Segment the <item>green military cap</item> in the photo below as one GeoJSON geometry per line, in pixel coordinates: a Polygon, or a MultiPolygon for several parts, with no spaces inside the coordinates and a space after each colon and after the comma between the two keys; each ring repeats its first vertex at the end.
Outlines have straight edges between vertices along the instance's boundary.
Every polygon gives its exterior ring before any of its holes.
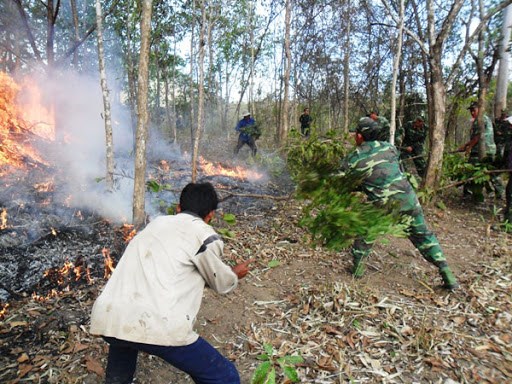
{"type": "Polygon", "coordinates": [[[379,122],[375,121],[372,119],[368,117],[362,117],[359,121],[356,130],[357,133],[361,133],[364,137],[364,135],[379,131],[381,128],[379,122]]]}

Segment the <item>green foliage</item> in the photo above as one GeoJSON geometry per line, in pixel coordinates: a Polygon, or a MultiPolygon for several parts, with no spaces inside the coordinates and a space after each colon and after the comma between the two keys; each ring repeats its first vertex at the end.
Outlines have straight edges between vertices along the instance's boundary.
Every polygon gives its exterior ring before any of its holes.
{"type": "Polygon", "coordinates": [[[289,167],[298,186],[297,196],[305,201],[300,224],[308,229],[312,236],[313,243],[322,245],[335,250],[340,250],[349,246],[353,240],[359,237],[363,237],[369,240],[375,240],[384,235],[404,236],[404,230],[407,223],[399,213],[397,205],[377,206],[368,202],[364,194],[356,191],[362,180],[362,175],[353,172],[347,173],[340,172],[341,164],[341,158],[347,154],[340,138],[333,137],[328,139],[311,138],[309,141],[297,144],[289,150],[289,167]]]}
{"type": "Polygon", "coordinates": [[[223,228],[216,228],[216,231],[224,238],[233,239],[235,238],[235,234],[231,231],[229,229],[223,228]]]}
{"type": "Polygon", "coordinates": [[[475,164],[469,163],[464,157],[459,154],[447,154],[443,160],[443,176],[442,185],[454,181],[463,181],[471,179],[472,182],[478,184],[483,184],[489,182],[490,178],[488,171],[494,168],[490,165],[481,163],[475,164]]]}
{"type": "Polygon", "coordinates": [[[173,215],[177,213],[177,208],[178,204],[176,203],[175,203],[168,207],[166,213],[169,215],[173,215]]]}
{"type": "Polygon", "coordinates": [[[170,190],[171,188],[172,187],[168,184],[161,184],[159,183],[155,180],[148,180],[146,183],[147,190],[153,192],[153,193],[157,193],[166,190],[170,190]]]}
{"type": "Polygon", "coordinates": [[[309,140],[298,139],[292,142],[287,152],[287,165],[293,179],[297,181],[302,180],[306,177],[308,173],[313,173],[322,177],[326,177],[330,174],[336,172],[339,168],[340,159],[346,155],[347,151],[344,144],[345,139],[336,136],[336,132],[332,131],[327,133],[326,137],[322,138],[312,135],[309,140]]]}
{"type": "Polygon", "coordinates": [[[272,260],[268,262],[267,266],[270,268],[274,268],[280,265],[280,261],[278,260],[272,260]]]}
{"type": "Polygon", "coordinates": [[[234,215],[230,213],[225,213],[222,218],[226,223],[230,225],[234,225],[236,223],[236,219],[235,215],[234,215]]]}
{"type": "Polygon", "coordinates": [[[258,359],[263,361],[256,369],[251,380],[251,384],[275,384],[277,376],[277,368],[281,369],[283,375],[291,382],[298,382],[299,380],[298,374],[296,370],[296,365],[301,363],[305,360],[301,356],[295,355],[278,356],[271,344],[264,344],[264,348],[265,352],[257,357],[258,359]]]}

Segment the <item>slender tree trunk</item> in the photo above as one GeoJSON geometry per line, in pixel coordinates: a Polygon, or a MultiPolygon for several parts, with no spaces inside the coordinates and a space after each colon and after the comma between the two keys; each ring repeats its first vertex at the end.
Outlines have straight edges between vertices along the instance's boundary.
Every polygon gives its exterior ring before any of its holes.
{"type": "MultiPolygon", "coordinates": [[[[195,32],[195,17],[192,18],[191,32],[190,45],[190,138],[190,142],[192,149],[193,154],[193,149],[195,133],[195,109],[194,104],[195,96],[194,73],[195,59],[194,61],[195,32]]],[[[195,0],[192,0],[192,13],[195,14],[196,4],[195,0]]]]}
{"type": "MultiPolygon", "coordinates": [[[[70,0],[70,4],[71,8],[72,16],[74,31],[74,36],[75,44],[78,44],[80,40],[79,25],[78,14],[76,4],[76,0],[70,0]]],[[[73,53],[73,57],[72,62],[75,69],[78,65],[78,49],[75,49],[73,53]]]]}
{"type": "Polygon", "coordinates": [[[285,145],[289,129],[289,91],[290,83],[291,61],[291,51],[290,46],[291,32],[290,34],[291,26],[292,0],[285,0],[285,26],[284,49],[285,54],[284,71],[284,90],[282,114],[282,124],[280,125],[279,136],[279,142],[281,146],[285,145]]]}
{"type": "Polygon", "coordinates": [[[134,146],[136,141],[137,105],[136,101],[137,97],[136,80],[136,72],[133,60],[132,43],[131,35],[132,36],[131,10],[132,2],[129,0],[126,3],[126,51],[125,55],[127,68],[128,101],[130,110],[131,124],[134,146]]]}
{"type": "Polygon", "coordinates": [[[495,102],[494,116],[499,117],[502,111],[505,111],[507,107],[507,94],[509,78],[509,71],[510,53],[508,50],[511,34],[512,20],[512,5],[509,5],[504,11],[503,24],[501,32],[501,40],[499,50],[499,64],[496,89],[495,102]]]}
{"type": "MultiPolygon", "coordinates": [[[[172,110],[171,129],[174,140],[173,141],[175,144],[177,141],[177,122],[176,99],[176,63],[174,60],[172,68],[172,74],[171,78],[172,82],[172,110]]],[[[173,47],[173,55],[175,59],[177,56],[177,45],[176,38],[174,38],[173,47]]]]}
{"type": "Polygon", "coordinates": [[[192,182],[196,182],[197,178],[197,165],[199,154],[199,145],[202,132],[204,128],[204,69],[205,47],[205,41],[207,24],[206,15],[206,7],[205,0],[200,0],[201,14],[201,22],[198,45],[198,77],[199,75],[198,84],[198,113],[197,128],[194,136],[192,158],[192,182]]]}
{"type": "Polygon", "coordinates": [[[137,100],[138,118],[136,134],[135,155],[135,168],[134,183],[133,206],[133,224],[138,228],[142,227],[145,223],[145,195],[146,185],[145,181],[146,165],[146,145],[148,129],[148,86],[149,64],[150,39],[151,27],[152,0],[142,0],[141,35],[141,41],[139,65],[138,86],[138,98],[137,100]]]}
{"type": "Polygon", "coordinates": [[[53,0],[48,0],[47,6],[47,25],[46,52],[48,67],[50,71],[53,69],[55,60],[54,44],[55,34],[55,23],[59,12],[60,6],[60,0],[57,0],[57,4],[55,6],[53,0]]]}
{"type": "Polygon", "coordinates": [[[97,26],[96,30],[97,34],[97,41],[99,65],[100,80],[103,98],[104,112],[105,135],[106,143],[106,185],[108,190],[113,190],[114,185],[113,181],[114,167],[113,133],[111,119],[111,111],[109,91],[107,83],[104,54],[102,19],[102,10],[100,0],[96,0],[95,4],[96,8],[96,18],[97,26]]]}
{"type": "Polygon", "coordinates": [[[254,46],[255,42],[254,31],[254,4],[253,0],[249,0],[249,25],[250,47],[251,56],[250,61],[250,66],[249,89],[249,109],[255,116],[257,112],[255,109],[254,96],[254,85],[255,55],[255,51],[254,46]]]}
{"type": "Polygon", "coordinates": [[[399,24],[397,40],[398,40],[393,66],[393,70],[391,90],[391,109],[390,132],[390,143],[394,144],[394,139],[396,128],[396,86],[399,68],[399,64],[401,59],[401,53],[403,37],[404,19],[404,0],[400,0],[399,20],[399,24]]]}
{"type": "Polygon", "coordinates": [[[349,117],[350,81],[350,69],[351,47],[351,29],[352,25],[351,21],[352,15],[351,9],[352,11],[351,3],[347,1],[347,12],[345,12],[345,20],[346,34],[344,44],[344,67],[343,71],[344,85],[343,116],[343,132],[348,134],[349,128],[349,124],[350,120],[349,117]]]}

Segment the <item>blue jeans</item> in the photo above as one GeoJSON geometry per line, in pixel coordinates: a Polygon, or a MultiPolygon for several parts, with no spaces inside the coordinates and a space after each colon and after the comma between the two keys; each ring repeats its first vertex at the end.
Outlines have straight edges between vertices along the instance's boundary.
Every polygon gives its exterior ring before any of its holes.
{"type": "Polygon", "coordinates": [[[103,337],[110,344],[105,383],[110,384],[128,384],[132,383],[136,367],[138,351],[141,351],[161,358],[175,367],[189,374],[196,384],[240,384],[240,379],[235,365],[220,354],[217,350],[201,337],[192,344],[184,346],[162,346],[132,342],[109,337],[103,337]]]}

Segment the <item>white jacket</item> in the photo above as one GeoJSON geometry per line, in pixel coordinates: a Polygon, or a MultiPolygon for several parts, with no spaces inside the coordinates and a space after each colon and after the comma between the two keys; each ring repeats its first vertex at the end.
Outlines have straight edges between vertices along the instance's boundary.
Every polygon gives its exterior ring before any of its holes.
{"type": "Polygon", "coordinates": [[[237,286],[238,278],[229,266],[222,262],[223,242],[213,229],[200,218],[192,214],[184,212],[173,216],[161,216],[156,218],[132,239],[102,292],[95,302],[92,311],[90,333],[113,337],[124,340],[154,345],[175,346],[189,345],[197,340],[198,336],[192,329],[201,304],[205,283],[219,293],[228,293],[237,286]]]}

